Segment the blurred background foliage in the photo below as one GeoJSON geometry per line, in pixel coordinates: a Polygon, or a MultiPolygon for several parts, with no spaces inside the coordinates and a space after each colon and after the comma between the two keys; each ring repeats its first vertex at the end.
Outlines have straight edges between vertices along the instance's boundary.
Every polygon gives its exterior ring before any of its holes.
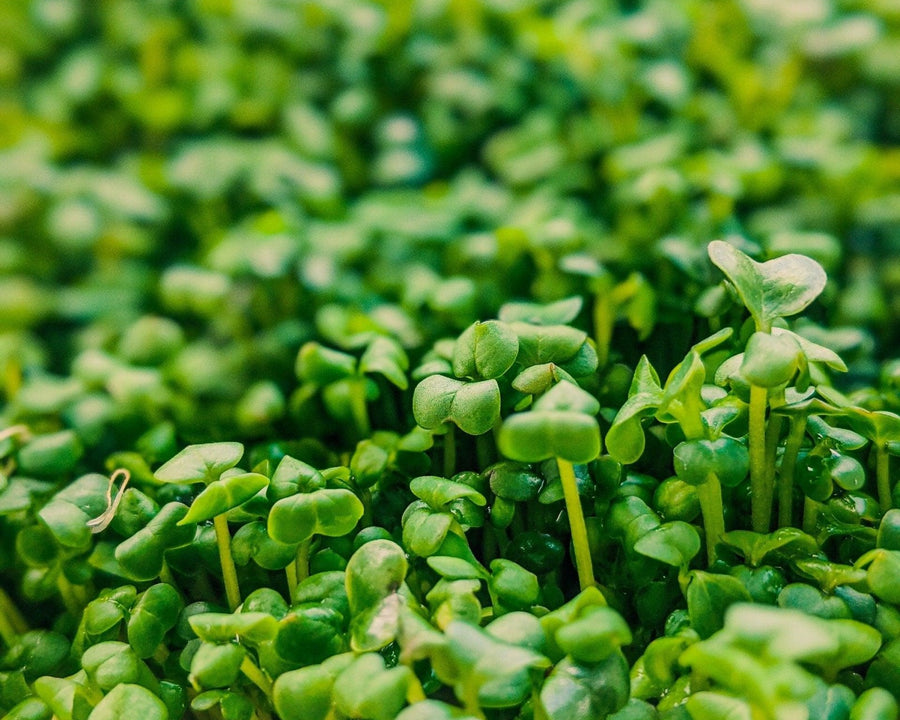
{"type": "Polygon", "coordinates": [[[174,419],[185,441],[227,437],[236,423],[261,436],[290,416],[296,350],[312,338],[350,351],[377,334],[392,334],[413,354],[519,297],[548,302],[578,292],[613,308],[609,359],[631,364],[645,351],[658,367],[671,368],[725,303],[704,249],[714,237],[742,237],[741,247],[761,259],[797,251],[818,259],[831,275],[824,302],[805,331],[851,361],[850,385],[897,383],[897,364],[881,364],[900,351],[900,20],[899,0],[567,0],[6,0],[0,19],[0,383],[6,402],[5,419],[52,431],[66,424],[108,453],[155,423],[174,419]]]}

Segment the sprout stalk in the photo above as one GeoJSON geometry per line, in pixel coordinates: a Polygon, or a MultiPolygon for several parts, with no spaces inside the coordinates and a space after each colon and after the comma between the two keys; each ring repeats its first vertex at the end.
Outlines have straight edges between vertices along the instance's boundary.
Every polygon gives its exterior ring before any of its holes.
{"type": "Polygon", "coordinates": [[[891,509],[892,501],[890,482],[890,457],[886,445],[882,443],[877,446],[876,451],[876,474],[878,498],[882,512],[886,512],[891,509]]]}
{"type": "Polygon", "coordinates": [[[697,486],[697,491],[700,504],[704,527],[708,561],[711,565],[715,560],[715,548],[725,532],[724,516],[722,494],[720,481],[714,473],[709,473],[705,482],[697,486]]]}
{"type": "Polygon", "coordinates": [[[231,551],[231,538],[225,514],[218,514],[213,519],[226,594],[229,610],[234,611],[241,602],[241,598],[237,575],[231,551]]]}
{"type": "Polygon", "coordinates": [[[790,427],[783,457],[778,483],[778,527],[786,527],[792,525],[792,501],[795,471],[799,453],[806,431],[807,420],[805,416],[799,418],[791,418],[790,427]]]}
{"type": "Polygon", "coordinates": [[[576,479],[573,464],[557,456],[557,463],[562,484],[574,549],[575,561],[581,591],[595,585],[593,570],[586,525],[578,492],[576,479]]]}
{"type": "Polygon", "coordinates": [[[772,500],[770,481],[771,477],[767,463],[766,442],[766,418],[767,388],[751,385],[750,401],[749,440],[751,495],[751,523],[753,531],[761,533],[768,532],[770,523],[772,500]]]}

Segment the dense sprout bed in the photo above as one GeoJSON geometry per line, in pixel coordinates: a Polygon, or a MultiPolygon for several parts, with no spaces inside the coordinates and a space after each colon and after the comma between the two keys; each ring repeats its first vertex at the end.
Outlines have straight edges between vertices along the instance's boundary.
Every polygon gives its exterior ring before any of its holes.
{"type": "Polygon", "coordinates": [[[664,0],[643,2],[506,0],[9,0],[0,14],[0,555],[0,715],[16,720],[443,720],[897,720],[900,694],[900,490],[894,480],[900,443],[900,35],[897,0],[664,0]]]}

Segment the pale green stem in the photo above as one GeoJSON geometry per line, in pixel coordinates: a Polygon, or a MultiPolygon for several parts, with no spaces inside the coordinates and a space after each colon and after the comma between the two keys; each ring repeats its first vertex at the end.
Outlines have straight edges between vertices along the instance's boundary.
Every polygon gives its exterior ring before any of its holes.
{"type": "Polygon", "coordinates": [[[288,590],[288,596],[290,603],[293,603],[296,592],[296,588],[298,584],[296,561],[292,559],[285,568],[285,573],[288,590]]]}
{"type": "Polygon", "coordinates": [[[715,549],[725,532],[721,485],[717,476],[713,473],[709,473],[705,482],[697,486],[697,490],[704,526],[708,561],[710,565],[715,561],[715,549]]]}
{"type": "Polygon", "coordinates": [[[594,331],[599,369],[604,368],[607,364],[613,329],[613,317],[611,300],[608,288],[595,293],[593,313],[594,331]]]}
{"type": "Polygon", "coordinates": [[[178,587],[170,568],[164,559],[159,576],[160,581],[164,583],[168,584],[176,588],[178,587]]]}
{"type": "Polygon", "coordinates": [[[64,604],[68,612],[75,616],[76,618],[80,616],[87,602],[82,602],[80,595],[73,584],[65,577],[64,573],[60,571],[57,581],[57,586],[64,604]]]}
{"type": "Polygon", "coordinates": [[[365,382],[361,378],[360,381],[352,385],[351,392],[351,409],[358,434],[361,439],[368,438],[371,434],[371,428],[366,404],[365,389],[365,382]]]}
{"type": "Polygon", "coordinates": [[[23,634],[29,631],[29,626],[16,605],[3,588],[0,586],[0,619],[8,622],[16,634],[23,634]]]}
{"type": "Polygon", "coordinates": [[[168,648],[165,644],[161,643],[157,648],[152,657],[154,661],[161,665],[165,663],[169,656],[170,652],[168,648]]]}
{"type": "Polygon", "coordinates": [[[811,535],[815,534],[816,530],[818,515],[818,503],[810,498],[806,497],[804,499],[804,505],[802,529],[806,533],[811,535]]]}
{"type": "Polygon", "coordinates": [[[252,660],[249,655],[245,654],[240,667],[241,672],[263,692],[270,701],[272,701],[273,683],[252,660]]]}
{"type": "Polygon", "coordinates": [[[305,580],[309,575],[309,558],[312,538],[309,538],[299,544],[295,560],[296,578],[297,584],[305,580]]]}
{"type": "Polygon", "coordinates": [[[360,523],[363,528],[371,526],[373,523],[372,506],[372,495],[370,490],[367,488],[359,491],[358,496],[363,506],[363,514],[360,523]]]}
{"type": "Polygon", "coordinates": [[[796,464],[806,431],[807,421],[806,415],[799,418],[791,418],[789,432],[782,461],[778,483],[778,527],[787,527],[792,525],[792,504],[794,480],[796,464]]]}
{"type": "Polygon", "coordinates": [[[455,473],[456,456],[455,428],[452,423],[448,423],[447,430],[444,435],[443,450],[443,473],[445,478],[451,478],[455,473]]]}
{"type": "Polygon", "coordinates": [[[543,705],[538,688],[535,685],[532,689],[532,697],[533,719],[536,720],[550,720],[546,710],[543,705]]]}
{"type": "Polygon", "coordinates": [[[485,720],[485,716],[481,709],[478,694],[478,685],[470,679],[464,680],[463,700],[465,711],[469,714],[481,720],[485,720]]]}
{"type": "Polygon", "coordinates": [[[750,478],[751,486],[751,525],[754,532],[765,533],[769,531],[772,501],[771,487],[769,483],[771,476],[767,463],[766,442],[766,416],[767,394],[766,388],[752,385],[750,394],[749,427],[750,478]]]}
{"type": "Polygon", "coordinates": [[[492,437],[489,433],[485,433],[476,437],[476,451],[479,467],[482,471],[491,465],[494,455],[492,444],[492,437]]]}
{"type": "Polygon", "coordinates": [[[575,556],[575,562],[581,591],[595,585],[591,556],[586,525],[578,492],[576,477],[572,463],[558,457],[557,463],[563,488],[575,556]]]}
{"type": "Polygon", "coordinates": [[[876,448],[876,476],[878,497],[882,511],[886,512],[892,508],[892,499],[890,481],[890,458],[887,448],[884,444],[879,444],[876,448]]]}
{"type": "Polygon", "coordinates": [[[11,618],[6,613],[4,608],[0,610],[0,638],[8,649],[12,647],[16,640],[18,633],[13,625],[11,618]]]}
{"type": "Polygon", "coordinates": [[[408,703],[412,704],[426,700],[427,696],[421,683],[413,671],[407,690],[406,697],[408,703]]]}
{"type": "Polygon", "coordinates": [[[227,520],[224,514],[218,514],[213,519],[226,594],[229,610],[234,611],[240,604],[241,598],[237,574],[231,551],[231,538],[227,520]]]}
{"type": "Polygon", "coordinates": [[[497,555],[497,538],[489,521],[482,527],[482,560],[483,564],[488,565],[497,555]]]}

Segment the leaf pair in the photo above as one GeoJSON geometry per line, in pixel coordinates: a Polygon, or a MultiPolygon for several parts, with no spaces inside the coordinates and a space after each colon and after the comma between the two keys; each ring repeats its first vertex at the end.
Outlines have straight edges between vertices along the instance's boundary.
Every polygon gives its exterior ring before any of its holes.
{"type": "Polygon", "coordinates": [[[499,450],[508,458],[524,462],[537,462],[552,458],[558,458],[573,463],[586,463],[596,458],[601,451],[601,435],[595,416],[599,412],[600,404],[594,397],[571,382],[561,381],[537,399],[530,411],[511,415],[503,424],[498,439],[499,450]]]}

